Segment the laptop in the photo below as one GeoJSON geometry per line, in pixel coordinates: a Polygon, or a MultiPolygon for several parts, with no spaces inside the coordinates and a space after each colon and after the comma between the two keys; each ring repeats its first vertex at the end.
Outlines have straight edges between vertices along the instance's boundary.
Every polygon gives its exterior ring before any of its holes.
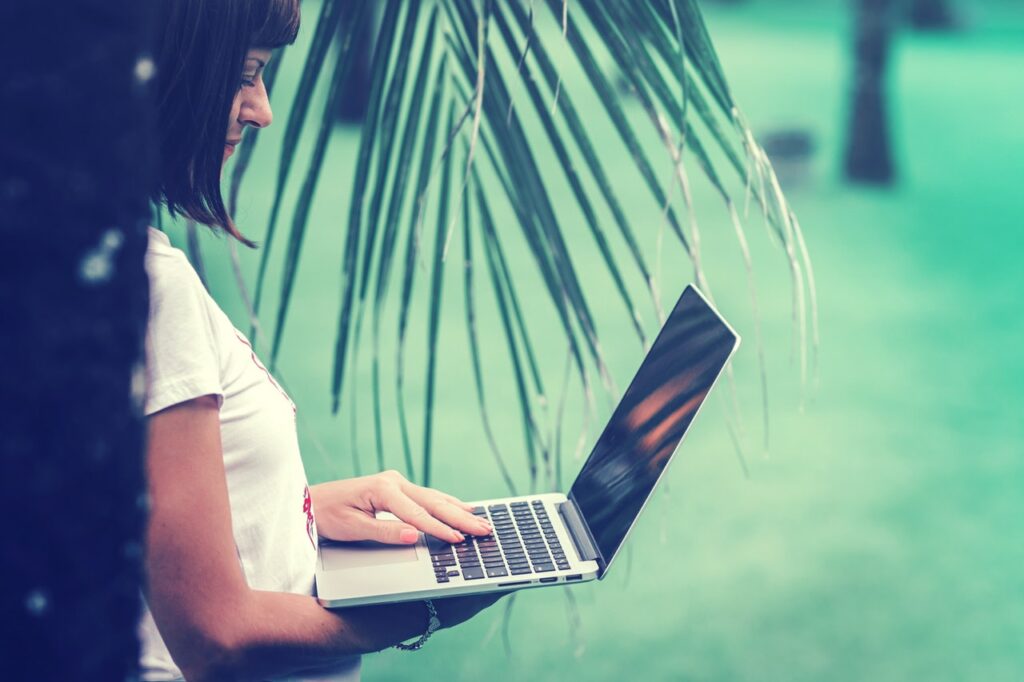
{"type": "Polygon", "coordinates": [[[474,514],[489,519],[494,529],[492,536],[467,536],[465,542],[454,544],[423,534],[415,545],[396,546],[370,542],[321,542],[316,580],[317,598],[324,607],[333,608],[435,598],[583,582],[602,578],[609,570],[699,409],[739,343],[738,335],[692,284],[684,290],[567,494],[551,493],[474,501],[474,514]]]}

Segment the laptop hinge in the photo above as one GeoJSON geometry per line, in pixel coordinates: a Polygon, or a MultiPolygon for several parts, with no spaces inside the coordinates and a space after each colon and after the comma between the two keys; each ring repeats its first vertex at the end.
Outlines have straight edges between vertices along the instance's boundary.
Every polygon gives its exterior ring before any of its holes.
{"type": "Polygon", "coordinates": [[[558,510],[573,540],[581,560],[599,560],[599,552],[591,539],[584,523],[574,503],[570,500],[557,505],[558,510]]]}

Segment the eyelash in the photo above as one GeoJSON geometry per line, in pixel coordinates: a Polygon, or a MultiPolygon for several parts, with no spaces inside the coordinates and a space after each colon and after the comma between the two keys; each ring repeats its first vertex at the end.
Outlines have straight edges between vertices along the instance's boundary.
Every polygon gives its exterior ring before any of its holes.
{"type": "Polygon", "coordinates": [[[244,77],[241,80],[241,86],[254,87],[256,83],[256,78],[254,75],[252,78],[248,78],[244,77]]]}

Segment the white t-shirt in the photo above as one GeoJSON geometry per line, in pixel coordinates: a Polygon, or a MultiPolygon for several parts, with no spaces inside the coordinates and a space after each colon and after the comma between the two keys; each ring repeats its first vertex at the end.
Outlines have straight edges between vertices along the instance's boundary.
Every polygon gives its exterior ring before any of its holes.
{"type": "MultiPolygon", "coordinates": [[[[147,389],[145,412],[147,416],[178,403],[206,395],[216,396],[220,405],[221,439],[236,550],[248,586],[258,590],[312,594],[317,556],[317,535],[309,489],[298,446],[294,403],[258,359],[246,337],[236,329],[206,291],[184,254],[171,246],[165,234],[151,227],[145,263],[150,283],[150,311],[146,337],[147,389]]],[[[150,681],[181,680],[181,672],[172,660],[147,607],[140,622],[142,680],[150,681]]],[[[286,679],[349,682],[359,679],[359,657],[354,658],[321,674],[286,679]]]]}

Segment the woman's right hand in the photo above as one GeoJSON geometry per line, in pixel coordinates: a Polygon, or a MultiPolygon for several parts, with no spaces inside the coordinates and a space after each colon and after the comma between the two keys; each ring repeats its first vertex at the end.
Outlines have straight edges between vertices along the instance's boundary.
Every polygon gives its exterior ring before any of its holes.
{"type": "Polygon", "coordinates": [[[463,542],[466,534],[487,535],[493,531],[489,522],[471,513],[473,507],[448,494],[412,483],[396,471],[386,471],[373,475],[333,481],[312,486],[310,490],[318,533],[325,538],[344,541],[373,540],[390,544],[413,544],[418,541],[421,531],[452,543],[463,542]],[[399,520],[376,518],[378,512],[389,512],[399,520]]]}

